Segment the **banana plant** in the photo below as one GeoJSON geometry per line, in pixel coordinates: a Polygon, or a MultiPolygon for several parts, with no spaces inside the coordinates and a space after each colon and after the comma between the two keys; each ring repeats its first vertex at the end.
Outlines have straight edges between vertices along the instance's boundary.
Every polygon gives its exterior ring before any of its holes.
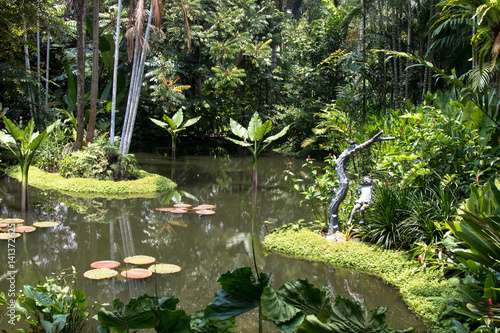
{"type": "Polygon", "coordinates": [[[250,121],[248,128],[245,128],[233,119],[230,119],[230,125],[232,133],[243,140],[239,140],[227,137],[227,139],[241,146],[249,148],[253,156],[253,170],[252,185],[253,189],[257,189],[258,179],[258,173],[257,169],[258,159],[263,150],[271,143],[285,135],[289,128],[289,125],[284,128],[277,134],[264,138],[271,129],[272,125],[270,120],[268,120],[263,123],[257,112],[255,112],[250,121]]]}
{"type": "Polygon", "coordinates": [[[21,210],[27,210],[29,205],[28,190],[28,171],[36,151],[45,140],[47,139],[48,135],[59,122],[56,122],[47,127],[42,133],[34,132],[35,126],[33,118],[30,120],[24,130],[21,129],[6,117],[3,117],[6,132],[5,130],[0,131],[0,142],[8,148],[13,154],[17,160],[21,169],[22,181],[21,210]]]}
{"type": "Polygon", "coordinates": [[[184,130],[188,127],[193,125],[198,122],[201,116],[189,119],[184,122],[183,123],[184,117],[182,110],[177,111],[172,118],[171,118],[166,115],[163,116],[164,122],[157,119],[151,118],[149,119],[157,125],[165,129],[170,133],[172,141],[172,159],[176,159],[176,146],[177,136],[180,131],[184,130]]]}

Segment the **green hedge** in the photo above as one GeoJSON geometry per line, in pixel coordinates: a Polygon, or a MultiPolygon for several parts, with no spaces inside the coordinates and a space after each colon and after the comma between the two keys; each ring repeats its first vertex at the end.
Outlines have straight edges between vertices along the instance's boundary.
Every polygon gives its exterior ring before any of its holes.
{"type": "Polygon", "coordinates": [[[328,241],[318,233],[307,229],[280,228],[274,230],[265,237],[263,243],[266,248],[283,255],[308,260],[317,261],[352,269],[380,277],[385,281],[398,289],[402,298],[411,310],[415,312],[422,319],[426,325],[433,327],[433,332],[445,332],[447,324],[440,319],[441,314],[447,305],[444,300],[433,300],[429,297],[445,298],[453,292],[454,286],[445,279],[440,271],[429,272],[415,271],[410,256],[405,252],[384,249],[374,245],[352,241],[346,242],[334,242],[328,241]]]}
{"type": "MultiPolygon", "coordinates": [[[[117,181],[99,180],[83,178],[65,178],[53,173],[47,173],[31,165],[28,178],[29,185],[42,189],[54,189],[73,196],[90,197],[99,197],[123,199],[134,197],[156,197],[175,188],[176,184],[167,178],[156,174],[152,174],[142,171],[138,172],[139,179],[127,181],[117,181]]],[[[17,166],[7,170],[7,175],[21,181],[21,175],[20,168],[17,166]]]]}

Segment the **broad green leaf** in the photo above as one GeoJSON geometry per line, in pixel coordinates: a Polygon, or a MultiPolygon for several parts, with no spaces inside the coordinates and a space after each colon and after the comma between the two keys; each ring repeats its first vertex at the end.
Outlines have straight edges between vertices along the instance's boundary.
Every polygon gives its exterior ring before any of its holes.
{"type": "MultiPolygon", "coordinates": [[[[270,287],[266,287],[262,295],[261,300],[261,305],[264,317],[264,319],[274,322],[276,325],[291,321],[296,315],[300,311],[294,307],[289,305],[278,297],[276,292],[270,287]]],[[[297,327],[301,325],[299,322],[298,325],[292,329],[292,327],[288,327],[292,330],[285,332],[294,332],[297,327]]]]}
{"type": "Polygon", "coordinates": [[[7,118],[5,117],[3,117],[5,127],[15,140],[20,141],[23,139],[24,135],[24,131],[20,129],[20,128],[7,118]]]}
{"type": "Polygon", "coordinates": [[[328,317],[331,307],[331,299],[330,301],[331,292],[328,288],[318,289],[306,280],[296,280],[298,281],[285,283],[277,292],[279,298],[281,299],[289,305],[299,309],[307,315],[314,315],[323,319],[328,317]]]}
{"type": "Polygon", "coordinates": [[[13,136],[2,131],[0,131],[0,142],[7,145],[10,144],[15,144],[16,140],[12,137],[13,136]]]}
{"type": "MultiPolygon", "coordinates": [[[[178,129],[176,128],[178,127],[175,121],[171,118],[166,115],[164,115],[163,118],[170,126],[171,128],[170,130],[178,129]]],[[[167,130],[169,130],[168,127],[167,130]]]]}
{"type": "Polygon", "coordinates": [[[252,145],[251,143],[243,141],[238,140],[228,137],[225,139],[232,141],[232,142],[244,147],[251,147],[252,145]]]}
{"type": "Polygon", "coordinates": [[[166,309],[161,310],[159,309],[152,309],[155,316],[154,321],[154,327],[157,333],[187,333],[191,332],[190,327],[190,322],[191,318],[186,314],[184,310],[179,310],[173,311],[166,309]]]}
{"type": "Polygon", "coordinates": [[[255,141],[255,140],[259,140],[263,137],[258,137],[257,134],[258,129],[262,126],[262,121],[260,117],[257,112],[255,112],[252,117],[249,124],[248,129],[248,135],[250,139],[250,140],[255,141]]]}
{"type": "Polygon", "coordinates": [[[207,324],[212,324],[229,319],[254,309],[258,307],[259,303],[252,300],[244,300],[230,294],[223,289],[220,289],[216,294],[215,299],[204,309],[204,317],[200,325],[203,326],[207,324]]]}
{"type": "Polygon", "coordinates": [[[28,148],[31,142],[38,136],[38,132],[34,133],[34,128],[35,126],[33,118],[28,122],[28,124],[24,130],[24,137],[21,139],[22,145],[23,150],[27,150],[31,148],[28,148]]]}
{"type": "Polygon", "coordinates": [[[261,274],[261,282],[257,281],[250,267],[243,267],[237,269],[232,272],[227,272],[220,276],[218,280],[224,290],[233,295],[251,302],[259,302],[264,288],[269,282],[270,277],[266,274],[261,274]]]}
{"type": "Polygon", "coordinates": [[[183,120],[183,113],[180,109],[178,112],[176,112],[172,118],[172,119],[176,126],[175,126],[176,128],[181,127],[183,120]]]}
{"type": "Polygon", "coordinates": [[[231,118],[230,121],[230,125],[232,133],[238,137],[244,140],[248,139],[249,137],[248,131],[241,125],[231,118]]]}
{"type": "Polygon", "coordinates": [[[106,327],[119,333],[125,333],[129,329],[154,328],[154,315],[151,308],[155,298],[147,295],[144,295],[138,298],[132,298],[128,304],[124,305],[120,300],[116,299],[113,303],[113,310],[109,311],[104,308],[101,308],[98,313],[98,318],[102,327],[106,327]]]}
{"type": "Polygon", "coordinates": [[[493,272],[487,276],[487,277],[484,284],[484,296],[486,300],[491,299],[493,304],[497,304],[498,302],[498,291],[497,291],[499,284],[498,285],[498,280],[493,272]]]}
{"type": "Polygon", "coordinates": [[[201,118],[201,116],[197,116],[199,117],[188,119],[183,125],[183,127],[186,128],[193,125],[198,122],[201,118]]]}
{"type": "Polygon", "coordinates": [[[44,320],[40,320],[46,333],[57,333],[62,332],[67,323],[67,318],[69,314],[66,314],[62,315],[55,315],[53,316],[54,320],[52,322],[44,320]]]}
{"type": "Polygon", "coordinates": [[[34,152],[35,150],[39,148],[39,147],[48,137],[47,131],[46,133],[45,131],[40,134],[36,133],[35,133],[32,138],[31,142],[27,145],[26,149],[34,152]]]}
{"type": "Polygon", "coordinates": [[[158,126],[166,129],[169,125],[168,124],[164,122],[153,118],[149,118],[150,120],[158,126]]]}
{"type": "Polygon", "coordinates": [[[46,293],[37,291],[33,287],[29,285],[25,285],[23,289],[25,294],[27,298],[30,298],[34,300],[40,305],[44,307],[48,307],[52,304],[52,300],[51,299],[46,293]]]}
{"type": "Polygon", "coordinates": [[[218,333],[227,332],[232,329],[236,328],[237,324],[235,318],[230,318],[211,325],[200,326],[202,322],[204,315],[204,310],[198,311],[192,314],[191,317],[190,327],[193,332],[198,333],[218,333]]]}
{"type": "Polygon", "coordinates": [[[270,120],[268,120],[265,122],[256,130],[255,135],[255,140],[262,140],[265,135],[271,130],[272,126],[272,124],[270,120]]]}
{"type": "Polygon", "coordinates": [[[289,125],[284,128],[278,133],[265,139],[264,141],[269,143],[278,139],[285,135],[288,130],[290,126],[291,125],[289,125]]]}

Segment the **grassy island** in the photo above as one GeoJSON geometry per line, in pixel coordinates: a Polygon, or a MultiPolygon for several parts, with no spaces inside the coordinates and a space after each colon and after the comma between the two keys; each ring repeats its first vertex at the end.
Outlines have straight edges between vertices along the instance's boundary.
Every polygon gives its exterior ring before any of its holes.
{"type": "MultiPolygon", "coordinates": [[[[72,196],[91,197],[101,197],[122,199],[134,197],[155,197],[176,187],[176,184],[168,178],[141,170],[135,174],[140,178],[133,180],[118,181],[106,180],[100,180],[84,178],[65,178],[55,173],[47,173],[31,165],[29,172],[29,185],[42,189],[53,189],[72,196]]],[[[21,169],[17,166],[7,169],[7,175],[16,179],[21,180],[21,169]]]]}
{"type": "Polygon", "coordinates": [[[453,283],[443,277],[442,273],[437,270],[432,272],[416,271],[407,253],[402,251],[387,250],[374,245],[354,241],[342,242],[332,242],[327,240],[318,233],[308,229],[280,228],[272,231],[265,237],[264,242],[265,247],[272,251],[286,256],[320,262],[352,269],[380,277],[385,281],[399,290],[402,298],[411,310],[415,312],[434,332],[445,331],[444,324],[439,318],[445,307],[445,302],[437,299],[446,297],[452,293],[455,288],[453,283]]]}

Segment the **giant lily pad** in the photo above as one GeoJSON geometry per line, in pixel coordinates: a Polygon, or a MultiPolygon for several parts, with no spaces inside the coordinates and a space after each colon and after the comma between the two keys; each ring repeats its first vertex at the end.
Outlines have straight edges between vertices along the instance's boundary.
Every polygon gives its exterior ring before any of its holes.
{"type": "Polygon", "coordinates": [[[204,204],[196,206],[207,210],[215,209],[217,207],[214,205],[207,204],[204,204]]]}
{"type": "Polygon", "coordinates": [[[181,270],[181,267],[176,265],[170,264],[154,264],[149,267],[148,270],[154,273],[161,274],[170,274],[178,272],[181,270]]]}
{"type": "Polygon", "coordinates": [[[44,228],[55,227],[59,225],[61,223],[51,221],[48,221],[44,222],[35,222],[34,221],[33,226],[39,228],[44,228]]]}
{"type": "Polygon", "coordinates": [[[84,275],[85,278],[96,280],[108,279],[114,277],[118,275],[118,272],[114,270],[105,268],[100,268],[96,269],[93,269],[85,272],[84,275]]]}
{"type": "Polygon", "coordinates": [[[8,226],[8,224],[6,223],[0,223],[0,228],[7,228],[8,226]]]}
{"type": "Polygon", "coordinates": [[[155,210],[159,211],[168,212],[172,212],[170,211],[177,209],[174,207],[158,207],[160,208],[155,208],[155,210]]]}
{"type": "Polygon", "coordinates": [[[176,214],[183,214],[187,213],[187,210],[182,208],[179,208],[172,210],[171,213],[176,214]]]}
{"type": "Polygon", "coordinates": [[[138,255],[136,256],[126,257],[124,260],[124,262],[128,264],[139,265],[146,265],[153,264],[156,260],[154,257],[142,255],[138,255]]]}
{"type": "Polygon", "coordinates": [[[152,274],[152,272],[146,269],[137,268],[133,268],[135,269],[132,269],[124,271],[121,272],[121,276],[128,278],[135,279],[143,279],[151,276],[152,274]]]}
{"type": "Polygon", "coordinates": [[[8,232],[1,232],[0,235],[0,240],[5,240],[17,238],[21,236],[21,234],[20,233],[16,233],[12,234],[8,232]]]}
{"type": "Polygon", "coordinates": [[[15,224],[23,224],[24,222],[24,220],[23,219],[15,218],[8,218],[0,220],[0,223],[15,224]]]}
{"type": "Polygon", "coordinates": [[[30,226],[16,226],[15,229],[16,232],[23,233],[27,233],[32,232],[36,230],[36,227],[30,226]]]}
{"type": "Polygon", "coordinates": [[[189,204],[185,204],[181,203],[182,204],[174,204],[174,207],[177,208],[186,208],[184,209],[190,208],[193,206],[189,204]]]}
{"type": "Polygon", "coordinates": [[[196,211],[197,214],[202,215],[211,215],[215,214],[215,211],[211,210],[200,210],[196,211]]]}
{"type": "Polygon", "coordinates": [[[102,260],[104,261],[99,261],[91,263],[90,267],[97,269],[101,268],[105,268],[110,269],[118,267],[120,264],[120,263],[116,261],[106,260],[102,260]]]}

